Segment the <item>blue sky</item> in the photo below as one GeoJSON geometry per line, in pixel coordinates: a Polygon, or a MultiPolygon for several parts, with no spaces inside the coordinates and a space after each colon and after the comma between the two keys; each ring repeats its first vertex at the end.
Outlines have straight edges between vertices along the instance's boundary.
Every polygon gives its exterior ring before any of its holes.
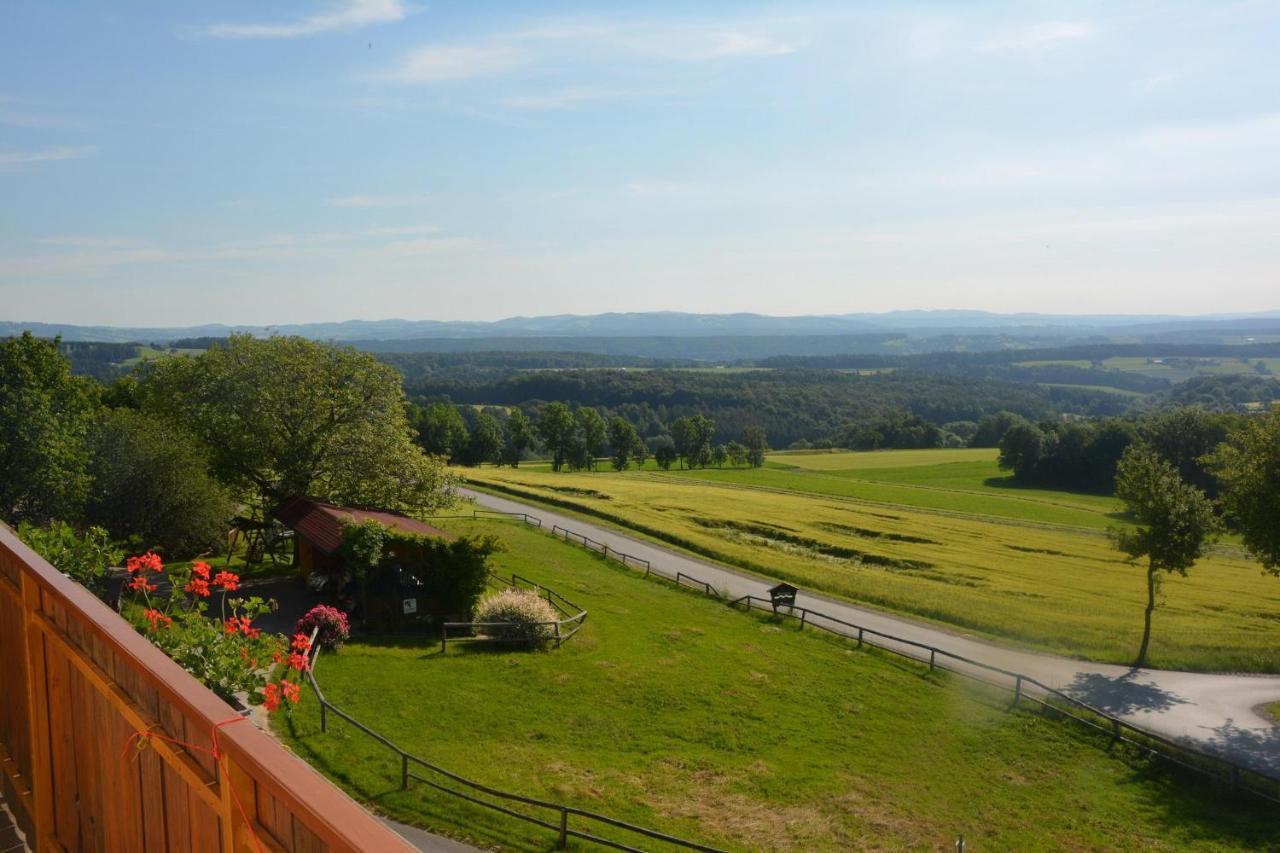
{"type": "Polygon", "coordinates": [[[4,319],[118,324],[272,323],[367,318],[493,319],[519,314],[647,310],[800,314],[941,308],[1098,313],[1246,312],[1280,309],[1280,10],[1273,2],[1043,4],[417,3],[377,0],[301,3],[16,3],[6,4],[0,71],[0,302],[4,319]]]}

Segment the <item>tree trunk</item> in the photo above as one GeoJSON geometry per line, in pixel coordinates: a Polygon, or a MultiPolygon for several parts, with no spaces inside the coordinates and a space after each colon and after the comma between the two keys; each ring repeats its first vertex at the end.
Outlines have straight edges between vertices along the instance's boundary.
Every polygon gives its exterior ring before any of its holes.
{"type": "Polygon", "coordinates": [[[1134,667],[1141,667],[1145,665],[1147,656],[1150,638],[1153,612],[1155,608],[1156,568],[1148,566],[1147,585],[1148,597],[1144,620],[1144,631],[1136,662],[1134,667]]]}

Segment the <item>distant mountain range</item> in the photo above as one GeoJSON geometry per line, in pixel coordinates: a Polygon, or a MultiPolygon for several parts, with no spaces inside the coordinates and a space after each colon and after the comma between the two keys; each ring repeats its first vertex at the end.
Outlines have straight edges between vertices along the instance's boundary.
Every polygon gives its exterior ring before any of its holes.
{"type": "Polygon", "coordinates": [[[540,339],[539,346],[546,346],[549,339],[822,336],[874,336],[893,334],[915,338],[943,335],[969,335],[1080,339],[1091,336],[1144,338],[1182,332],[1223,335],[1280,334],[1280,311],[1243,315],[1174,316],[1170,315],[1091,315],[1011,314],[955,310],[911,310],[872,314],[773,316],[747,313],[715,314],[656,312],[516,317],[490,322],[387,319],[260,326],[212,324],[184,327],[118,327],[8,321],[0,321],[0,338],[29,330],[41,337],[61,336],[65,341],[140,342],[165,344],[183,338],[224,337],[235,331],[263,335],[282,334],[368,345],[395,342],[394,349],[411,350],[420,341],[423,349],[436,349],[428,341],[448,341],[491,344],[508,338],[540,339]]]}

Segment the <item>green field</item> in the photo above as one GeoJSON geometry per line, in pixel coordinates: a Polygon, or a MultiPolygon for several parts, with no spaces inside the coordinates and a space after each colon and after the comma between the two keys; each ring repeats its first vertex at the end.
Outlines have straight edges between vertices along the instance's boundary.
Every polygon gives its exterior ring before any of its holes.
{"type": "MultiPolygon", "coordinates": [[[[1274,375],[1280,375],[1280,358],[1249,358],[1243,362],[1239,358],[1221,357],[1174,356],[1165,358],[1125,356],[1107,358],[1102,363],[1103,369],[1137,373],[1150,377],[1167,379],[1171,382],[1178,383],[1197,376],[1216,375],[1250,375],[1255,373],[1255,364],[1261,360],[1274,375]]],[[[1032,367],[1058,365],[1085,368],[1092,367],[1089,360],[1066,360],[1020,361],[1016,366],[1032,367]]]]}
{"type": "MultiPolygon", "coordinates": [[[[316,671],[329,699],[417,755],[488,784],[573,805],[733,850],[949,849],[961,833],[973,849],[1260,849],[1280,844],[1280,828],[1265,809],[1106,750],[1107,742],[1066,723],[1007,708],[1008,696],[916,664],[729,609],[720,603],[673,589],[531,528],[504,521],[450,521],[455,533],[493,532],[509,545],[494,561],[496,570],[525,574],[567,595],[590,611],[585,630],[559,650],[520,652],[457,646],[444,655],[430,639],[389,638],[355,643],[322,658],[316,671]]],[[[399,819],[508,850],[550,851],[556,835],[435,792],[422,783],[400,792],[398,759],[350,726],[336,721],[321,735],[314,700],[308,696],[291,717],[277,716],[275,730],[293,749],[359,798],[399,819]]]]}
{"type": "MultiPolygon", "coordinates": [[[[550,502],[767,577],[784,578],[812,589],[1056,653],[1118,663],[1130,663],[1139,643],[1144,600],[1143,572],[1116,553],[1102,528],[1115,521],[1116,501],[1101,497],[983,487],[983,467],[995,463],[954,457],[957,451],[910,451],[917,456],[894,457],[890,454],[787,454],[771,460],[829,466],[842,456],[854,458],[847,469],[734,469],[673,473],[634,472],[556,473],[535,467],[469,469],[462,473],[476,485],[498,487],[519,497],[550,502]],[[921,461],[932,452],[952,460],[929,466],[921,461]]],[[[1150,660],[1153,666],[1212,671],[1280,672],[1280,650],[1275,642],[1280,585],[1232,547],[1222,547],[1192,569],[1188,577],[1170,576],[1163,588],[1164,603],[1156,615],[1150,660]]]]}

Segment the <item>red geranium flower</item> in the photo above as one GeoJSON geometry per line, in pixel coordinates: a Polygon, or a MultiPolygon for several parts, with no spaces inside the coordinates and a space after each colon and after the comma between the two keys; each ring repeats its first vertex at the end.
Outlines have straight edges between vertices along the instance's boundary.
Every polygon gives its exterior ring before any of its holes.
{"type": "Polygon", "coordinates": [[[198,561],[193,563],[192,567],[192,571],[195,576],[202,579],[207,580],[209,579],[211,570],[210,566],[204,562],[198,561]]]}
{"type": "Polygon", "coordinates": [[[193,577],[184,588],[186,592],[195,594],[202,597],[210,597],[209,581],[193,577]]]}
{"type": "Polygon", "coordinates": [[[238,588],[239,578],[237,574],[225,571],[221,571],[214,577],[213,584],[223,587],[224,591],[233,591],[238,588]]]}
{"type": "Polygon", "coordinates": [[[311,646],[311,642],[308,636],[301,633],[296,633],[292,639],[292,648],[297,651],[302,652],[310,651],[311,646]]]}
{"type": "Polygon", "coordinates": [[[151,630],[157,630],[160,625],[167,625],[172,624],[173,619],[155,608],[144,611],[143,615],[150,625],[151,630]]]}
{"type": "Polygon", "coordinates": [[[269,712],[276,711],[279,707],[281,699],[277,685],[273,684],[268,684],[263,688],[264,700],[264,705],[269,712]]]}
{"type": "Polygon", "coordinates": [[[158,572],[163,571],[163,563],[160,557],[153,552],[150,551],[143,555],[130,557],[126,562],[126,568],[129,572],[150,571],[154,571],[158,572]]]}
{"type": "Polygon", "coordinates": [[[148,583],[144,574],[137,574],[129,584],[129,589],[136,592],[144,592],[148,593],[156,591],[158,586],[148,583]]]}
{"type": "Polygon", "coordinates": [[[306,671],[309,667],[309,661],[305,654],[298,652],[293,652],[288,657],[288,665],[292,668],[301,672],[306,671]]]}
{"type": "Polygon", "coordinates": [[[300,698],[300,683],[287,681],[282,681],[281,686],[285,696],[291,703],[295,704],[299,702],[300,698]]]}

